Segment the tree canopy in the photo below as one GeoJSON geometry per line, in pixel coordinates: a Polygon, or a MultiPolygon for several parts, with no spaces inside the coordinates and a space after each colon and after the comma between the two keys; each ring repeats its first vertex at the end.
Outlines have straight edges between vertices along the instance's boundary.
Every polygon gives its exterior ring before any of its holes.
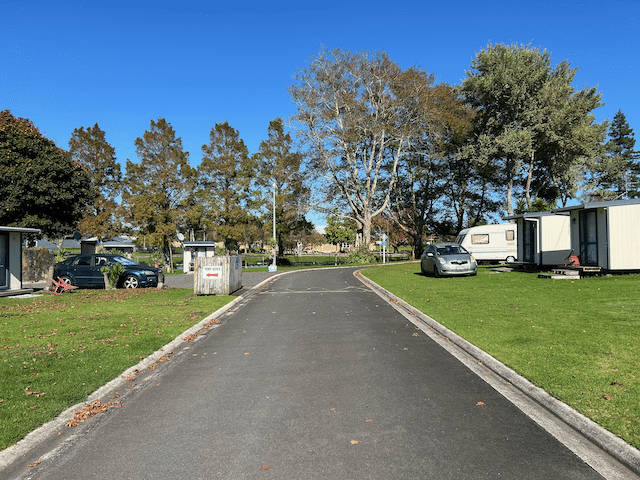
{"type": "Polygon", "coordinates": [[[120,164],[116,160],[115,149],[106,141],[105,133],[97,123],[92,127],[86,128],[82,127],[74,129],[69,144],[69,150],[72,159],[84,166],[90,177],[92,186],[95,193],[94,201],[89,204],[85,215],[80,222],[79,231],[86,234],[93,235],[103,238],[110,238],[120,233],[122,228],[117,216],[118,205],[117,200],[122,191],[122,177],[120,164]]]}
{"type": "Polygon", "coordinates": [[[476,155],[486,162],[495,166],[494,183],[506,186],[506,210],[509,215],[513,215],[514,189],[518,187],[523,191],[527,205],[531,205],[532,195],[555,201],[560,198],[565,202],[569,196],[574,195],[577,183],[574,171],[595,156],[603,136],[605,125],[595,123],[592,111],[601,105],[601,94],[594,88],[585,88],[577,92],[571,85],[577,71],[566,60],[552,68],[550,53],[530,46],[494,44],[479,52],[460,88],[461,95],[477,112],[475,119],[476,155]]]}
{"type": "Polygon", "coordinates": [[[141,161],[137,163],[127,160],[124,190],[122,198],[128,213],[128,220],[139,232],[145,244],[159,247],[164,255],[166,265],[172,266],[171,254],[173,241],[177,235],[178,229],[184,220],[185,203],[189,192],[193,191],[194,173],[188,162],[188,152],[183,151],[181,139],[176,134],[170,123],[160,117],[157,122],[152,120],[149,130],[135,140],[136,152],[141,161]]]}
{"type": "Polygon", "coordinates": [[[432,79],[415,67],[404,71],[383,52],[351,52],[323,48],[306,68],[298,70],[289,91],[299,112],[292,118],[292,124],[307,148],[308,168],[322,183],[319,187],[324,188],[323,203],[331,207],[335,206],[337,198],[347,205],[351,216],[357,225],[361,247],[367,249],[371,240],[371,220],[387,208],[396,180],[395,176],[400,158],[410,143],[423,112],[419,107],[420,91],[428,86],[432,79]]]}
{"type": "Polygon", "coordinates": [[[53,141],[44,137],[31,121],[13,116],[8,110],[0,111],[0,203],[0,225],[24,227],[41,229],[43,235],[51,239],[59,239],[76,231],[79,222],[94,197],[89,174],[81,164],[71,159],[69,153],[56,146],[53,141]]]}
{"type": "Polygon", "coordinates": [[[251,157],[245,144],[238,132],[226,122],[217,124],[210,130],[210,142],[202,146],[203,157],[198,170],[199,184],[200,188],[198,196],[204,207],[205,216],[212,219],[212,227],[218,240],[224,242],[227,251],[237,250],[239,245],[246,237],[251,218],[250,212],[253,208],[251,190],[256,172],[255,162],[251,157]]]}
{"type": "Polygon", "coordinates": [[[279,256],[284,255],[284,243],[286,238],[304,231],[313,231],[313,226],[306,220],[305,215],[308,209],[309,189],[305,184],[304,172],[301,170],[303,157],[301,153],[292,150],[293,144],[290,134],[284,132],[284,123],[279,117],[270,122],[267,134],[268,138],[260,143],[259,151],[253,156],[260,172],[256,179],[258,185],[262,187],[264,192],[270,192],[274,184],[276,193],[275,204],[276,226],[276,233],[279,256]]]}

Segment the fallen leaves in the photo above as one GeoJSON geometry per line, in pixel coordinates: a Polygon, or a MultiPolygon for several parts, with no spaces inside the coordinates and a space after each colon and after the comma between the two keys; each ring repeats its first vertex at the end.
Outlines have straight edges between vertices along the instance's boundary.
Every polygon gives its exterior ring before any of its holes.
{"type": "Polygon", "coordinates": [[[355,445],[359,444],[359,440],[355,439],[353,440],[351,440],[351,444],[355,445]]]}
{"type": "Polygon", "coordinates": [[[40,461],[39,459],[38,461],[31,463],[26,466],[31,467],[33,467],[38,465],[42,463],[41,459],[40,461]]]}
{"type": "Polygon", "coordinates": [[[483,401],[479,401],[475,404],[478,406],[486,406],[486,403],[482,402],[483,401]]]}
{"type": "Polygon", "coordinates": [[[271,467],[270,463],[269,465],[265,465],[260,467],[259,470],[261,471],[265,471],[270,469],[271,467]]]}
{"type": "Polygon", "coordinates": [[[45,395],[46,394],[45,392],[33,391],[30,390],[31,386],[30,384],[25,390],[25,395],[34,395],[37,397],[41,397],[45,395]]]}
{"type": "Polygon", "coordinates": [[[65,425],[69,427],[74,427],[78,425],[82,422],[100,413],[106,412],[110,408],[121,408],[121,401],[112,401],[105,403],[101,403],[98,399],[88,404],[85,404],[85,408],[74,411],[74,417],[68,420],[65,425]]]}

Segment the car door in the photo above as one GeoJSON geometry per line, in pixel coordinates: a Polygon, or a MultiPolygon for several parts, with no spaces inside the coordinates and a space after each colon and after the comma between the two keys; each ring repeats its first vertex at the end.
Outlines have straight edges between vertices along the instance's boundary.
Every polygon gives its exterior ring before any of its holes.
{"type": "Polygon", "coordinates": [[[74,277],[76,285],[80,287],[90,287],[95,286],[95,268],[93,264],[93,255],[80,255],[75,258],[71,267],[71,270],[74,277]]]}
{"type": "Polygon", "coordinates": [[[426,272],[430,272],[433,273],[434,263],[435,259],[434,254],[435,256],[435,246],[430,244],[427,248],[425,256],[425,266],[424,268],[426,272]]]}

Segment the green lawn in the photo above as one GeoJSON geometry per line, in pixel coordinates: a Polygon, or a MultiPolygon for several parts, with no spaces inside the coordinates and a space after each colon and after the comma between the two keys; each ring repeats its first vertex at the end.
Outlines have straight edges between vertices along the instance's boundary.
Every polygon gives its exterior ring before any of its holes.
{"type": "Polygon", "coordinates": [[[481,267],[477,277],[435,279],[419,275],[419,263],[365,269],[363,274],[513,369],[532,382],[633,445],[640,449],[640,371],[637,366],[640,359],[640,275],[583,278],[575,280],[559,280],[539,279],[535,273],[492,273],[491,267],[481,267]]]}
{"type": "Polygon", "coordinates": [[[175,338],[234,298],[227,296],[193,296],[190,289],[140,290],[80,290],[58,296],[48,295],[35,299],[0,298],[0,450],[14,443],[31,431],[77,403],[85,400],[87,396],[175,338]]]}

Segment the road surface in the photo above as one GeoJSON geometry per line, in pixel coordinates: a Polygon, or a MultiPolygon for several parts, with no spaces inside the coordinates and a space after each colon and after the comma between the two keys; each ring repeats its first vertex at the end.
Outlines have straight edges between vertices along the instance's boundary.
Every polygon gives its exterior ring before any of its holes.
{"type": "Polygon", "coordinates": [[[622,468],[606,478],[521,411],[484,380],[352,275],[352,268],[290,273],[280,277],[248,296],[220,318],[222,324],[172,351],[171,359],[122,387],[122,405],[40,444],[4,473],[7,478],[69,479],[147,479],[170,478],[207,479],[452,479],[570,479],[635,478],[622,468]]]}

